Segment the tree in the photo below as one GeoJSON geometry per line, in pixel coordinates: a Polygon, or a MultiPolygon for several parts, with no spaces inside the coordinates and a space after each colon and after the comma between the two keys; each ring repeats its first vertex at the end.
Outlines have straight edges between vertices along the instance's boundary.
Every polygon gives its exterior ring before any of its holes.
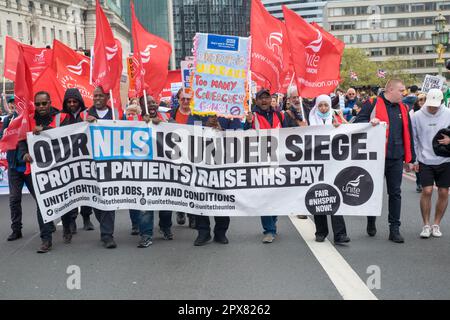
{"type": "Polygon", "coordinates": [[[341,63],[341,82],[340,86],[344,88],[369,86],[374,87],[383,87],[388,79],[397,78],[403,80],[406,86],[416,84],[417,80],[415,76],[406,71],[407,67],[407,63],[398,59],[391,59],[381,62],[371,61],[364,50],[359,48],[345,48],[341,63]],[[379,68],[386,72],[386,78],[381,78],[377,77],[377,72],[379,68]],[[350,79],[350,70],[356,73],[358,77],[358,81],[350,79]]]}

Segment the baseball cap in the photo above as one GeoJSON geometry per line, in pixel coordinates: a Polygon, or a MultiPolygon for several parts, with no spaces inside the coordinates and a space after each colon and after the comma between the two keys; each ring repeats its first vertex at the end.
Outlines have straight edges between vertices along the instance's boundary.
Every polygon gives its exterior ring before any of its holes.
{"type": "Polygon", "coordinates": [[[7,98],[7,103],[10,103],[15,101],[15,97],[13,96],[11,96],[7,98]]]}
{"type": "Polygon", "coordinates": [[[441,106],[443,98],[443,94],[441,90],[439,89],[430,89],[428,93],[427,94],[426,101],[424,105],[424,106],[439,107],[441,106]]]}
{"type": "Polygon", "coordinates": [[[270,96],[271,96],[270,91],[267,89],[262,89],[256,93],[256,99],[258,99],[265,93],[270,96]]]}

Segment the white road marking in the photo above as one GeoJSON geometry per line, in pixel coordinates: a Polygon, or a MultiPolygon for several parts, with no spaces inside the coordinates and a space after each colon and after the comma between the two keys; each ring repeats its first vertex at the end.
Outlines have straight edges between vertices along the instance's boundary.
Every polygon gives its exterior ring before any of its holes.
{"type": "Polygon", "coordinates": [[[289,216],[291,221],[305,241],[308,246],[344,300],[378,300],[362,280],[335,248],[327,239],[322,243],[315,242],[315,227],[314,222],[310,219],[299,219],[295,216],[289,216]]]}

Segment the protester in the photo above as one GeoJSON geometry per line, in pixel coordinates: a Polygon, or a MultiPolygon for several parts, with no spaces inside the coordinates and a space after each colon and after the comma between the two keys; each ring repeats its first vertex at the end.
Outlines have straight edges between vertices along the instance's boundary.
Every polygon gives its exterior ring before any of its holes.
{"type": "MultiPolygon", "coordinates": [[[[82,122],[87,118],[87,109],[85,105],[84,101],[78,89],[74,88],[70,88],[66,90],[63,102],[63,106],[62,111],[66,116],[64,120],[61,124],[61,126],[64,126],[82,122]]],[[[70,226],[70,230],[64,230],[63,234],[64,240],[67,244],[71,242],[72,234],[77,234],[77,229],[76,220],[78,213],[78,208],[71,210],[71,213],[73,220],[70,226]]],[[[92,214],[92,208],[87,206],[82,206],[80,209],[80,213],[83,219],[83,223],[84,225],[83,229],[89,231],[95,229],[90,219],[90,215],[92,214]]]]}
{"type": "MultiPolygon", "coordinates": [[[[190,105],[192,97],[192,91],[189,89],[181,89],[178,93],[178,99],[179,107],[176,107],[171,110],[170,118],[171,118],[173,122],[181,124],[188,124],[188,121],[191,114],[191,109],[190,105]]],[[[186,214],[181,212],[176,212],[178,225],[184,225],[186,221],[186,214]]],[[[188,214],[189,223],[189,227],[194,229],[196,228],[195,221],[195,215],[188,214]]]]}
{"type": "Polygon", "coordinates": [[[359,99],[358,98],[356,94],[356,90],[353,88],[349,88],[346,93],[345,106],[343,110],[342,109],[345,118],[348,122],[352,117],[352,111],[354,107],[357,103],[359,99]]]}
{"type": "Polygon", "coordinates": [[[285,115],[287,115],[286,120],[286,127],[290,127],[307,126],[307,120],[310,109],[308,108],[304,108],[302,104],[302,99],[298,93],[297,87],[291,86],[288,90],[288,98],[290,102],[290,107],[285,111],[285,115]]]}
{"type": "MultiPolygon", "coordinates": [[[[204,126],[213,128],[217,130],[235,130],[242,129],[241,121],[237,118],[229,118],[213,116],[189,116],[188,124],[201,124],[204,126]]],[[[198,236],[194,242],[194,246],[202,246],[208,243],[211,239],[211,233],[210,220],[209,216],[201,215],[195,216],[196,228],[198,231],[198,236]]],[[[214,219],[215,223],[214,230],[214,242],[225,244],[229,243],[226,233],[229,227],[230,221],[230,217],[226,216],[215,216],[214,219]]]]}
{"type": "MultiPolygon", "coordinates": [[[[285,111],[285,127],[304,127],[308,125],[306,120],[306,116],[302,104],[301,97],[299,97],[297,87],[291,86],[288,90],[288,98],[290,102],[290,108],[285,111]]],[[[296,215],[300,219],[307,219],[307,215],[296,215]]]]}
{"type": "MultiPolygon", "coordinates": [[[[401,191],[401,186],[404,163],[406,171],[411,171],[415,160],[414,145],[412,139],[412,132],[411,123],[407,106],[402,103],[402,93],[405,87],[401,80],[394,79],[388,81],[385,88],[385,91],[380,93],[373,103],[366,103],[360,112],[355,122],[371,122],[375,127],[382,121],[387,123],[385,173],[389,198],[389,215],[388,219],[390,228],[389,239],[396,243],[404,243],[404,238],[400,235],[401,191]]],[[[368,217],[367,232],[370,236],[375,236],[376,232],[376,217],[368,217]]]]}
{"type": "MultiPolygon", "coordinates": [[[[275,112],[271,107],[271,96],[269,90],[265,89],[262,89],[256,93],[256,105],[253,113],[248,113],[246,117],[246,121],[244,125],[244,130],[253,129],[273,129],[285,127],[284,116],[281,112],[275,112]]],[[[277,231],[276,223],[278,218],[277,216],[261,216],[261,220],[264,236],[262,240],[263,243],[271,243],[274,241],[277,231]]]]}
{"type": "Polygon", "coordinates": [[[15,113],[16,111],[15,98],[16,97],[12,96],[7,99],[7,101],[6,110],[8,115],[11,115],[15,113]]]}
{"type": "MultiPolygon", "coordinates": [[[[318,126],[323,125],[333,125],[336,127],[342,123],[342,118],[335,114],[331,107],[332,102],[330,97],[326,95],[321,95],[316,98],[316,103],[309,115],[309,121],[310,125],[318,126]]],[[[350,239],[347,235],[344,217],[340,216],[332,215],[331,220],[334,237],[334,243],[341,244],[350,242],[350,239]]],[[[318,242],[323,242],[329,233],[327,219],[327,215],[314,215],[314,220],[316,227],[315,240],[318,242]]]]}
{"type": "MultiPolygon", "coordinates": [[[[94,105],[89,109],[88,113],[87,122],[94,122],[98,119],[105,120],[113,120],[113,112],[117,112],[108,107],[107,103],[110,98],[109,94],[104,92],[103,88],[99,85],[94,91],[93,95],[93,99],[94,105]]],[[[110,249],[116,248],[117,246],[113,236],[114,230],[115,215],[115,211],[105,211],[95,208],[93,208],[96,217],[100,224],[101,238],[104,247],[110,249]]]]}
{"type": "MultiPolygon", "coordinates": [[[[138,244],[138,248],[145,248],[151,245],[153,240],[154,218],[154,210],[130,210],[130,214],[138,214],[139,230],[140,240],[138,244]]],[[[143,107],[143,120],[149,123],[158,124],[162,121],[167,121],[167,118],[158,112],[158,106],[151,95],[147,95],[146,102],[144,96],[141,97],[139,102],[143,107]]],[[[173,235],[171,230],[172,224],[172,211],[165,211],[161,210],[159,213],[159,227],[164,240],[173,240],[173,235]]]]}
{"type": "MultiPolygon", "coordinates": [[[[11,225],[12,233],[8,236],[7,241],[13,241],[22,238],[22,208],[21,204],[22,200],[22,191],[24,184],[26,185],[29,190],[33,188],[32,184],[31,175],[25,174],[26,168],[26,164],[17,148],[12,150],[7,151],[8,174],[9,196],[9,201],[11,220],[11,225]]],[[[9,112],[8,116],[4,119],[2,128],[0,132],[0,139],[3,137],[4,131],[8,128],[10,124],[19,114],[15,111],[14,97],[10,97],[8,100],[9,112]]],[[[52,226],[52,230],[56,230],[54,224],[52,226]]]]}
{"type": "MultiPolygon", "coordinates": [[[[190,125],[200,125],[214,128],[218,130],[233,130],[242,129],[241,121],[237,118],[229,118],[213,116],[204,116],[192,115],[190,107],[192,96],[192,92],[189,88],[180,92],[180,107],[177,109],[172,111],[172,119],[176,119],[175,122],[180,123],[184,123],[190,125]]],[[[188,214],[189,222],[189,227],[198,229],[198,235],[194,242],[194,246],[202,246],[208,243],[211,239],[211,233],[210,220],[208,216],[188,214]]],[[[214,216],[215,223],[214,232],[214,241],[223,244],[228,244],[229,242],[226,236],[230,221],[230,218],[226,216],[214,216]]],[[[184,224],[184,214],[177,213],[177,223],[184,224]]]]}
{"type": "Polygon", "coordinates": [[[361,110],[363,105],[364,104],[360,101],[357,101],[352,110],[352,118],[347,122],[352,123],[354,123],[356,120],[357,116],[361,110]]]}
{"type": "MultiPolygon", "coordinates": [[[[426,94],[422,93],[418,95],[416,100],[414,103],[413,107],[410,111],[410,116],[411,118],[414,114],[416,112],[420,110],[424,104],[426,99],[426,94]]],[[[421,193],[422,191],[422,187],[419,174],[416,170],[415,174],[416,176],[416,191],[417,193],[421,193]]]]}
{"type": "MultiPolygon", "coordinates": [[[[36,93],[34,98],[35,112],[30,124],[30,128],[33,134],[39,134],[41,131],[59,127],[65,118],[65,115],[60,113],[59,110],[51,106],[51,101],[50,96],[47,92],[41,91],[36,93]]],[[[46,253],[52,249],[52,233],[55,225],[52,222],[44,223],[36,198],[35,190],[31,180],[31,176],[28,169],[24,173],[27,180],[27,186],[31,194],[36,201],[37,209],[37,217],[40,230],[40,235],[42,242],[41,247],[36,251],[39,253],[46,253]]],[[[18,155],[23,161],[29,164],[33,161],[29,153],[26,139],[19,142],[18,149],[18,155]]],[[[70,230],[70,225],[73,220],[70,211],[61,217],[64,230],[70,230]]]]}
{"type": "Polygon", "coordinates": [[[409,93],[405,98],[404,97],[402,102],[409,107],[409,110],[413,109],[414,105],[418,98],[417,96],[418,90],[419,89],[416,85],[412,85],[409,89],[409,93]]]}
{"type": "Polygon", "coordinates": [[[450,184],[450,158],[437,156],[434,151],[432,142],[434,137],[441,128],[447,127],[450,123],[450,111],[442,104],[443,94],[440,89],[431,89],[427,94],[426,102],[420,110],[415,113],[411,120],[412,122],[415,151],[417,156],[416,171],[418,171],[420,176],[423,190],[421,195],[420,206],[424,225],[420,234],[420,238],[429,238],[431,235],[435,237],[441,237],[440,224],[448,204],[448,195],[450,184]],[[438,198],[436,205],[434,223],[430,227],[430,221],[433,187],[435,183],[438,189],[438,198]]]}

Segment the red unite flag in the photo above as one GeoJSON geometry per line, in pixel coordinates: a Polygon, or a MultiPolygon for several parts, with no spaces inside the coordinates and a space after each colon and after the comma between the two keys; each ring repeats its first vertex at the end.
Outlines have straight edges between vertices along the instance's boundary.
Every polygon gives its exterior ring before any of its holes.
{"type": "Polygon", "coordinates": [[[26,133],[30,131],[30,121],[33,116],[34,111],[33,96],[33,87],[31,73],[24,57],[24,51],[20,45],[19,50],[18,61],[16,69],[15,86],[15,99],[16,109],[19,114],[19,116],[12,120],[8,127],[4,132],[3,137],[0,142],[0,151],[4,151],[16,149],[18,142],[26,139],[26,133]]]}
{"type": "Polygon", "coordinates": [[[47,68],[34,84],[34,93],[43,90],[49,92],[53,106],[59,109],[62,109],[63,100],[65,92],[68,88],[76,88],[80,91],[86,106],[92,106],[93,102],[93,94],[94,86],[90,84],[90,58],[75,51],[55,39],[53,43],[54,57],[51,67],[47,68]]]}
{"type": "Polygon", "coordinates": [[[282,90],[285,77],[289,70],[290,59],[290,55],[288,43],[288,37],[285,24],[269,14],[260,0],[252,0],[251,15],[251,33],[252,41],[251,72],[258,75],[253,79],[261,86],[267,88],[269,84],[271,94],[282,90]]]}
{"type": "Polygon", "coordinates": [[[119,52],[119,47],[114,37],[109,23],[105,14],[104,13],[98,0],[96,0],[96,33],[94,45],[94,54],[95,58],[92,73],[93,80],[96,86],[101,86],[105,92],[108,92],[116,87],[116,79],[121,77],[122,70],[120,68],[122,62],[118,59],[122,56],[119,52]]]}
{"type": "Polygon", "coordinates": [[[309,24],[302,18],[293,11],[283,5],[283,12],[288,35],[291,54],[295,72],[295,78],[299,94],[303,97],[312,98],[322,94],[330,94],[339,85],[340,79],[340,65],[344,47],[342,42],[322,30],[309,24]]]}
{"type": "Polygon", "coordinates": [[[132,34],[134,46],[133,51],[133,55],[136,60],[136,77],[135,81],[136,91],[141,97],[144,89],[151,95],[156,98],[157,98],[165,85],[168,74],[168,65],[172,49],[169,43],[163,39],[156,36],[148,32],[139,22],[135,14],[134,5],[133,1],[130,2],[132,17],[132,34]]]}
{"type": "Polygon", "coordinates": [[[19,47],[22,47],[23,51],[23,55],[26,62],[30,70],[33,82],[39,77],[39,76],[45,69],[45,68],[51,64],[52,56],[52,50],[44,48],[36,48],[28,45],[22,44],[7,36],[6,35],[5,46],[5,54],[4,73],[4,77],[14,82],[16,77],[16,70],[20,53],[19,52],[19,47]]]}

